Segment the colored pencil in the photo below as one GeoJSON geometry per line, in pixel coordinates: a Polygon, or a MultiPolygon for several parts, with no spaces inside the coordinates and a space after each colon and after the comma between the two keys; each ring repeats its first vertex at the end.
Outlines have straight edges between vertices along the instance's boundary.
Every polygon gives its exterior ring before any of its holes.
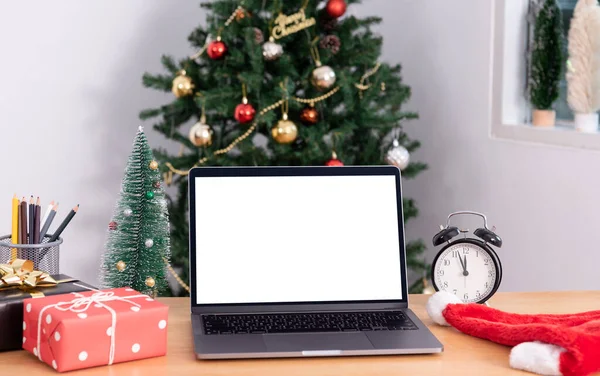
{"type": "Polygon", "coordinates": [[[19,200],[18,203],[17,214],[18,212],[18,244],[22,244],[22,240],[21,221],[21,200],[19,200]]]}
{"type": "Polygon", "coordinates": [[[27,244],[27,203],[25,199],[25,197],[22,198],[20,205],[20,226],[21,240],[21,244],[27,244]]]}
{"type": "Polygon", "coordinates": [[[33,232],[34,226],[34,222],[35,208],[33,196],[31,196],[29,204],[29,219],[28,217],[29,225],[28,229],[29,231],[28,244],[34,244],[34,236],[33,232]]]}
{"type": "Polygon", "coordinates": [[[56,241],[64,230],[75,215],[77,213],[79,206],[79,204],[73,208],[57,229],[49,240],[48,243],[56,241]]]}
{"type": "MultiPolygon", "coordinates": [[[[18,244],[19,241],[18,222],[19,201],[15,193],[12,200],[12,225],[11,242],[14,244],[18,244]]],[[[12,247],[11,252],[11,260],[17,259],[17,249],[12,247]]]]}
{"type": "Polygon", "coordinates": [[[50,211],[46,219],[43,224],[40,234],[40,242],[43,242],[44,239],[53,220],[57,212],[58,204],[57,202],[50,211]]]}
{"type": "MultiPolygon", "coordinates": [[[[41,222],[42,226],[45,224],[48,217],[50,213],[55,205],[55,203],[56,202],[52,201],[51,202],[48,206],[40,222],[41,222]]],[[[43,237],[40,239],[43,240],[43,237]]]]}
{"type": "Polygon", "coordinates": [[[38,196],[34,210],[34,219],[33,244],[40,244],[40,231],[41,209],[40,200],[38,196]]]}

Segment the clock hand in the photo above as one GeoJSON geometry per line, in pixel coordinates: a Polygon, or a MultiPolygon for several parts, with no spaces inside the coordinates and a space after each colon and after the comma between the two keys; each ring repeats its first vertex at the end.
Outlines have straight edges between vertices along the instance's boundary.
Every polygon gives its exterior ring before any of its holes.
{"type": "Polygon", "coordinates": [[[469,275],[469,272],[467,270],[467,259],[465,254],[464,259],[463,270],[463,274],[465,277],[469,275]]]}
{"type": "Polygon", "coordinates": [[[459,260],[464,274],[464,272],[466,269],[465,265],[462,258],[461,257],[459,253],[458,258],[459,260]]]}

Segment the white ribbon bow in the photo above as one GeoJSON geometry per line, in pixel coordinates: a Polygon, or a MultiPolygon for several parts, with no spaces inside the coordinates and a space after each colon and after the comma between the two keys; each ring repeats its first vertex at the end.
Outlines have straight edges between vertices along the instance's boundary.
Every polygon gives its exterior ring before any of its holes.
{"type": "Polygon", "coordinates": [[[134,302],[128,299],[145,298],[149,296],[141,294],[123,297],[116,296],[113,291],[104,291],[92,290],[98,292],[86,297],[79,293],[72,293],[80,297],[66,302],[61,302],[51,305],[46,306],[40,310],[38,319],[37,336],[37,355],[40,361],[42,361],[41,346],[41,330],[43,313],[48,309],[55,308],[60,311],[70,311],[76,313],[82,313],[88,310],[92,304],[96,304],[108,310],[111,314],[111,335],[110,333],[111,341],[108,365],[112,365],[114,360],[116,329],[116,320],[117,314],[115,310],[103,302],[123,301],[140,308],[140,304],[134,302]]]}

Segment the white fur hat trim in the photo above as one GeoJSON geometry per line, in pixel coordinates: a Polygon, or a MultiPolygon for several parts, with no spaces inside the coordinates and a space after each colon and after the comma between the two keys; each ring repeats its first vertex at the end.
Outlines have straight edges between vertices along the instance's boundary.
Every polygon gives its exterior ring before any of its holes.
{"type": "Polygon", "coordinates": [[[428,314],[434,322],[440,325],[446,326],[450,326],[445,319],[442,313],[449,303],[450,304],[463,303],[457,296],[448,292],[444,291],[438,291],[430,297],[427,303],[426,308],[428,314]]]}

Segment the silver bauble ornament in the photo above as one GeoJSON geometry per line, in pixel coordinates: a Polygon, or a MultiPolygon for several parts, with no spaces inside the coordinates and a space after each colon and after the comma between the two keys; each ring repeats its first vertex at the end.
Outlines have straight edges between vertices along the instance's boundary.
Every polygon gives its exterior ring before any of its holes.
{"type": "Polygon", "coordinates": [[[321,65],[312,71],[311,78],[311,83],[319,90],[326,90],[330,88],[335,84],[336,80],[336,75],[333,69],[326,65],[321,65]]]}
{"type": "Polygon", "coordinates": [[[151,248],[153,245],[154,244],[152,239],[147,239],[146,238],[145,243],[146,248],[151,248]]]}
{"type": "Polygon", "coordinates": [[[207,146],[211,145],[213,132],[210,126],[206,124],[204,119],[202,119],[192,126],[189,133],[189,138],[193,145],[198,147],[207,146]]]}
{"type": "Polygon", "coordinates": [[[262,47],[262,51],[264,59],[268,61],[272,61],[278,59],[283,53],[283,48],[280,44],[276,43],[275,43],[273,38],[270,38],[269,41],[265,42],[262,47]]]}
{"type": "Polygon", "coordinates": [[[132,209],[128,208],[124,209],[123,213],[125,217],[128,217],[132,215],[132,209]]]}
{"type": "Polygon", "coordinates": [[[399,168],[400,170],[404,170],[409,164],[410,160],[410,155],[407,149],[401,145],[396,138],[393,142],[392,148],[389,149],[386,154],[385,160],[388,164],[393,165],[399,168]]]}

